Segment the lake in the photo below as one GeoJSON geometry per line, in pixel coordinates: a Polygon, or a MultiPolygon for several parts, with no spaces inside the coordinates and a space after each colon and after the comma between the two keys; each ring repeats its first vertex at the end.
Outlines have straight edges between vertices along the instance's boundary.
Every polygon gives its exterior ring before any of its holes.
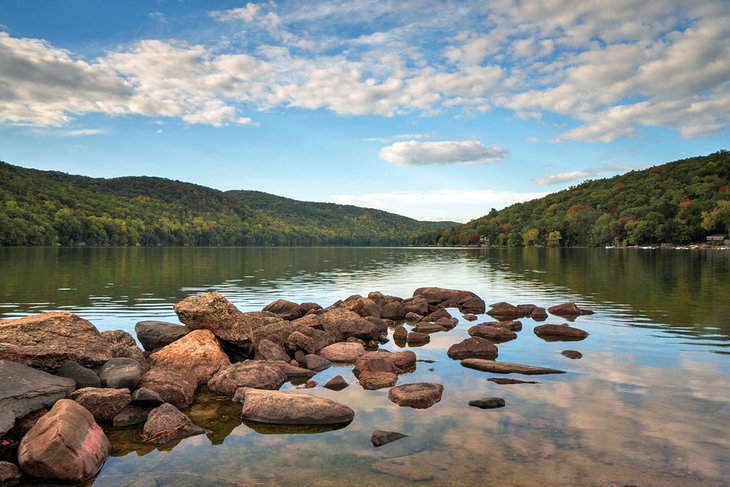
{"type": "MultiPolygon", "coordinates": [[[[204,391],[189,413],[195,423],[213,431],[213,435],[189,438],[171,447],[153,447],[139,443],[136,429],[106,429],[115,449],[99,475],[87,485],[118,486],[155,478],[159,486],[410,485],[420,478],[419,485],[730,486],[730,252],[619,249],[256,248],[0,248],[0,320],[51,310],[70,310],[93,322],[100,330],[123,329],[132,332],[136,321],[155,319],[178,322],[171,306],[189,295],[217,289],[243,311],[258,310],[276,298],[327,305],[351,295],[375,291],[406,297],[423,285],[471,290],[488,302],[532,303],[547,307],[572,299],[596,314],[577,318],[574,325],[591,333],[581,342],[544,342],[531,331],[537,323],[526,317],[517,339],[499,345],[499,359],[567,370],[567,374],[542,376],[510,376],[540,383],[501,385],[486,380],[496,375],[464,368],[446,356],[447,347],[467,337],[468,323],[457,310],[450,310],[460,321],[455,330],[432,335],[429,345],[413,348],[420,361],[415,372],[400,377],[399,384],[423,381],[444,384],[443,400],[425,411],[399,407],[387,399],[387,390],[363,391],[347,367],[332,367],[314,377],[321,384],[341,373],[351,385],[338,393],[319,387],[306,391],[347,404],[356,412],[352,424],[334,431],[289,432],[275,428],[253,428],[241,423],[240,406],[204,391]],[[375,429],[399,431],[409,437],[375,449],[368,440],[375,429]],[[505,408],[483,411],[466,403],[487,396],[504,397],[505,408]],[[573,361],[559,354],[563,349],[578,349],[585,357],[573,361]]],[[[551,316],[545,323],[561,324],[566,320],[551,316]]],[[[391,341],[382,348],[399,350],[391,341]]],[[[485,314],[476,323],[493,320],[485,314]]]]}

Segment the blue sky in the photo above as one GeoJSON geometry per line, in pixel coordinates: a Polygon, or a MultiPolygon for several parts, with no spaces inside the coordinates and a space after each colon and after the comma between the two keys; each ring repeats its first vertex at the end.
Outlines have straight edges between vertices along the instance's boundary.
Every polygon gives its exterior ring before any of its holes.
{"type": "Polygon", "coordinates": [[[642,0],[525,2],[516,0],[468,1],[247,2],[166,0],[125,2],[4,0],[0,4],[0,159],[17,165],[102,177],[152,175],[188,181],[221,189],[255,189],[298,199],[346,203],[379,208],[422,219],[469,220],[501,207],[573,185],[588,178],[605,177],[654,164],[730,148],[730,7],[727,1],[642,0]]]}

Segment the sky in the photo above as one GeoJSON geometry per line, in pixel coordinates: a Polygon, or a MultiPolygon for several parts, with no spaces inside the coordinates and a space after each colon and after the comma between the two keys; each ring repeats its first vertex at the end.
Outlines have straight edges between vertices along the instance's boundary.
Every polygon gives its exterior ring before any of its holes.
{"type": "Polygon", "coordinates": [[[377,208],[425,220],[467,221],[497,209],[593,179],[730,148],[730,8],[728,0],[456,1],[241,1],[131,0],[108,2],[88,0],[0,0],[0,160],[23,166],[100,177],[147,175],[182,180],[220,189],[253,189],[302,200],[332,202],[377,208]]]}

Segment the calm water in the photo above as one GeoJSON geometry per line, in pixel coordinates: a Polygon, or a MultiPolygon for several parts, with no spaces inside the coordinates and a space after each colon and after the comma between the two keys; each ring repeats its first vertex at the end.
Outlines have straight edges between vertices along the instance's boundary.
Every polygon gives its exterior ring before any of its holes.
{"type": "MultiPolygon", "coordinates": [[[[189,295],[215,288],[243,310],[258,310],[275,298],[317,302],[325,306],[356,292],[364,295],[373,290],[407,297],[417,287],[429,285],[473,290],[488,302],[504,301],[549,306],[572,298],[597,314],[578,318],[575,324],[591,334],[584,342],[544,342],[531,333],[535,323],[527,318],[517,340],[499,345],[499,359],[564,369],[568,374],[533,378],[540,384],[498,385],[486,380],[494,375],[467,369],[446,357],[446,348],[468,336],[464,320],[451,332],[434,334],[430,344],[414,349],[421,361],[413,374],[402,376],[399,383],[430,381],[445,385],[443,400],[426,411],[399,407],[387,400],[387,390],[363,391],[347,367],[334,367],[314,377],[322,384],[339,373],[353,385],[338,393],[318,387],[308,391],[347,404],[357,412],[353,424],[335,431],[286,433],[272,429],[258,430],[241,423],[238,408],[227,400],[204,392],[189,414],[197,424],[215,431],[211,437],[192,437],[172,446],[156,448],[138,443],[135,429],[108,431],[115,449],[93,486],[125,486],[143,477],[158,479],[158,485],[408,485],[414,472],[434,477],[420,485],[637,485],[730,486],[730,252],[554,249],[372,249],[368,248],[254,249],[0,249],[0,319],[44,311],[69,309],[94,322],[99,329],[132,329],[142,318],[177,321],[171,305],[189,295]],[[375,450],[368,441],[374,429],[398,430],[411,436],[375,450]],[[505,398],[506,408],[485,411],[467,406],[467,401],[493,395],[505,398]],[[564,349],[580,349],[585,358],[572,361],[559,354],[564,349]],[[396,475],[375,472],[373,465],[384,465],[396,475]]],[[[545,323],[561,323],[565,320],[551,317],[545,323]]]]}

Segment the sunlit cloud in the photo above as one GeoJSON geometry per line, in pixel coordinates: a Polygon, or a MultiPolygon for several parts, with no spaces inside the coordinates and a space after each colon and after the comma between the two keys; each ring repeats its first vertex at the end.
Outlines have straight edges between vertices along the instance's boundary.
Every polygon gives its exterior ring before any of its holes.
{"type": "Polygon", "coordinates": [[[487,147],[475,138],[463,141],[420,142],[413,140],[394,143],[381,149],[379,155],[381,159],[394,164],[404,166],[417,166],[435,164],[464,164],[471,165],[491,163],[506,159],[510,155],[508,150],[497,147],[487,147]]]}

